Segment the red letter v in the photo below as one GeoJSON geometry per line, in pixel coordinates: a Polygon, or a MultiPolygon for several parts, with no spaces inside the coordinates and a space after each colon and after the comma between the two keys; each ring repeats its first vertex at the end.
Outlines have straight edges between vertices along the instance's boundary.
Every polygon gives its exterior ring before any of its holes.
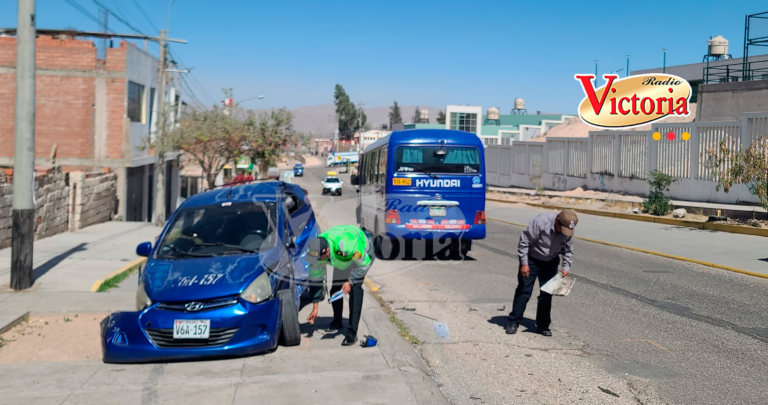
{"type": "Polygon", "coordinates": [[[596,115],[599,115],[605,100],[611,88],[612,83],[617,76],[616,75],[610,76],[608,75],[604,76],[608,81],[606,89],[602,96],[601,100],[598,102],[595,90],[590,79],[594,78],[594,75],[575,75],[575,78],[580,81],[596,115]]]}

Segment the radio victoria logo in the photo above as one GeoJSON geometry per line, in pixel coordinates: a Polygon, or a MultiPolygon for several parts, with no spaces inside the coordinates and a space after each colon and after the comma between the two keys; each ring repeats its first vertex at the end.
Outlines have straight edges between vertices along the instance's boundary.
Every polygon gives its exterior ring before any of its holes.
{"type": "Polygon", "coordinates": [[[575,78],[581,85],[585,95],[579,106],[579,117],[588,125],[599,128],[616,129],[623,129],[635,127],[654,122],[672,116],[689,116],[689,101],[692,91],[689,83],[684,79],[677,76],[665,74],[645,74],[618,79],[618,75],[604,75],[605,85],[595,90],[593,84],[594,74],[575,74],[575,78]]]}

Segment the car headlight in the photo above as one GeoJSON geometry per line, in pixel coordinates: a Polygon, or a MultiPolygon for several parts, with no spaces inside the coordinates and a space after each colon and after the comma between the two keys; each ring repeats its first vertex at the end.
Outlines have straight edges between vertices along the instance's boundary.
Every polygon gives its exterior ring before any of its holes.
{"type": "Polygon", "coordinates": [[[240,297],[246,301],[254,304],[259,303],[268,299],[272,296],[272,289],[269,276],[265,271],[253,281],[243,292],[240,297]]]}
{"type": "Polygon", "coordinates": [[[152,305],[152,301],[148,296],[144,287],[143,282],[140,282],[137,289],[136,298],[136,310],[141,311],[148,307],[152,305]]]}

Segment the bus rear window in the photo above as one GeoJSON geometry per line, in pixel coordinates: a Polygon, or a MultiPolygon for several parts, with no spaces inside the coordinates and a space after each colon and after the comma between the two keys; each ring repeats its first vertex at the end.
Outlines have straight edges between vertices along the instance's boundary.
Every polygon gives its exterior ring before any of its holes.
{"type": "Polygon", "coordinates": [[[396,148],[396,171],[402,173],[407,172],[454,173],[465,173],[470,174],[479,173],[480,169],[480,162],[479,153],[476,148],[468,147],[445,147],[446,152],[443,156],[437,153],[440,147],[430,147],[409,146],[396,148]]]}

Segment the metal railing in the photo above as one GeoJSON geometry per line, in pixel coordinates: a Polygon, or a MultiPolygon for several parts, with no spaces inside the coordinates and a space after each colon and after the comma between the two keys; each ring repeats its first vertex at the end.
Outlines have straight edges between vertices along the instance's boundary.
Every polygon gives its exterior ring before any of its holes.
{"type": "Polygon", "coordinates": [[[724,65],[712,66],[707,66],[703,68],[703,74],[704,84],[738,82],[761,80],[768,80],[768,58],[761,60],[751,60],[746,63],[747,68],[745,70],[743,62],[724,65]]]}

